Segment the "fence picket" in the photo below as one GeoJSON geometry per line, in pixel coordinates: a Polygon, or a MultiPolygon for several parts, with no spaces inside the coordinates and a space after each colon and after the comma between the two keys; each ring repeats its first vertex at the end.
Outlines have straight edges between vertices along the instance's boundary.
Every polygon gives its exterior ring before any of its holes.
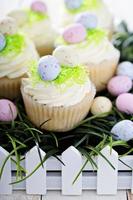
{"type": "MultiPolygon", "coordinates": [[[[10,185],[11,181],[11,160],[9,159],[6,163],[5,167],[4,168],[2,176],[0,180],[0,194],[12,194],[12,186],[10,185]]],[[[2,167],[3,163],[9,154],[6,150],[1,147],[0,148],[0,168],[2,167]]]]}
{"type": "Polygon", "coordinates": [[[115,195],[117,193],[117,189],[118,173],[118,155],[116,151],[112,150],[112,152],[110,152],[110,148],[111,147],[107,146],[101,152],[106,158],[113,166],[113,167],[111,166],[110,165],[103,157],[99,155],[98,158],[98,163],[97,180],[97,192],[98,194],[111,195],[115,195]],[[113,169],[114,166],[115,169],[113,169]]]}
{"type": "MultiPolygon", "coordinates": [[[[44,165],[39,168],[32,176],[27,179],[26,180],[26,190],[27,194],[32,194],[45,195],[46,193],[46,163],[44,163],[44,165]]],[[[25,162],[26,167],[27,175],[31,173],[37,166],[41,161],[39,155],[39,153],[37,147],[33,147],[26,155],[26,158],[25,162]]],[[[42,158],[42,160],[45,156],[46,155],[45,152],[40,149],[40,151],[42,158]]]]}
{"type": "Polygon", "coordinates": [[[133,169],[132,172],[132,181],[131,192],[133,195],[133,169]]]}
{"type": "Polygon", "coordinates": [[[67,150],[63,152],[62,156],[62,160],[65,165],[66,166],[62,165],[62,194],[65,195],[81,195],[82,193],[82,173],[79,177],[75,183],[73,185],[73,182],[82,166],[82,157],[80,153],[75,147],[72,146],[67,149],[67,150]]]}

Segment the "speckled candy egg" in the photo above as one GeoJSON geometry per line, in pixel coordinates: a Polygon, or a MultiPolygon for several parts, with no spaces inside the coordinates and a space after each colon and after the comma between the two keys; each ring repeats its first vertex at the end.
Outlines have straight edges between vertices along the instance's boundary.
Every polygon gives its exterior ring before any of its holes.
{"type": "Polygon", "coordinates": [[[17,109],[15,105],[10,101],[5,99],[1,99],[0,102],[0,121],[5,121],[9,122],[15,120],[17,116],[17,109]]]}
{"type": "Polygon", "coordinates": [[[38,67],[38,72],[40,76],[43,79],[41,80],[50,81],[55,80],[58,76],[60,74],[61,68],[59,64],[57,59],[53,56],[49,55],[50,56],[45,56],[40,59],[38,67]]]}
{"type": "Polygon", "coordinates": [[[76,9],[77,9],[82,5],[83,1],[84,0],[64,0],[66,7],[71,10],[76,9]]]}
{"type": "Polygon", "coordinates": [[[118,140],[128,141],[132,139],[133,139],[133,122],[129,120],[123,120],[119,122],[112,128],[111,132],[114,136],[115,139],[118,140]]]}
{"type": "Polygon", "coordinates": [[[120,95],[119,95],[116,100],[116,106],[119,111],[129,114],[133,114],[133,94],[129,93],[125,93],[120,95]]]}
{"type": "Polygon", "coordinates": [[[28,13],[26,11],[20,10],[15,10],[13,11],[7,15],[15,19],[18,26],[21,26],[27,22],[28,18],[28,13]]]}
{"type": "Polygon", "coordinates": [[[10,17],[5,17],[4,19],[0,21],[0,32],[3,34],[8,35],[12,35],[16,33],[17,31],[17,24],[16,20],[10,17]]]}
{"type": "Polygon", "coordinates": [[[91,112],[93,115],[97,115],[107,113],[111,111],[112,109],[112,102],[110,101],[111,100],[105,97],[100,96],[95,98],[91,107],[91,112]]]}
{"type": "Polygon", "coordinates": [[[66,42],[72,44],[79,43],[85,40],[86,36],[87,35],[86,30],[84,26],[80,24],[74,24],[70,26],[65,29],[63,33],[63,37],[66,42]]]}
{"type": "Polygon", "coordinates": [[[129,77],[125,76],[116,76],[112,78],[109,82],[107,87],[109,92],[114,96],[117,96],[123,93],[125,93],[131,90],[133,83],[132,85],[132,81],[129,77]]]}
{"type": "Polygon", "coordinates": [[[82,13],[78,15],[77,16],[75,20],[76,23],[80,23],[81,24],[87,29],[95,29],[96,28],[98,24],[98,20],[96,15],[94,14],[92,14],[88,12],[83,12],[85,13],[82,13]]]}
{"type": "Polygon", "coordinates": [[[45,3],[41,1],[34,1],[31,5],[31,9],[36,12],[45,13],[47,12],[47,7],[45,3]]]}
{"type": "Polygon", "coordinates": [[[127,76],[133,80],[133,64],[130,62],[126,61],[121,63],[118,65],[117,71],[117,75],[123,75],[127,76]]]}
{"type": "Polygon", "coordinates": [[[0,51],[1,51],[5,48],[6,44],[6,40],[4,36],[4,34],[3,36],[0,32],[0,51]]]}

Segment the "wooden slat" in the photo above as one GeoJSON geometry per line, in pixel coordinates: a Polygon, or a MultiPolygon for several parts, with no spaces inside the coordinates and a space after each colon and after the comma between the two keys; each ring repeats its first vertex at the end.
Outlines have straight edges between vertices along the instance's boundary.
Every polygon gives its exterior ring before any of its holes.
{"type": "MultiPolygon", "coordinates": [[[[46,170],[49,171],[61,171],[62,165],[56,158],[55,158],[52,157],[48,159],[47,162],[46,170]]],[[[127,156],[120,158],[120,159],[129,166],[132,167],[133,165],[133,156],[127,156]]],[[[118,165],[118,170],[121,171],[130,171],[132,170],[121,162],[119,160],[118,165]]],[[[88,163],[84,170],[85,171],[93,171],[93,169],[91,165],[89,164],[91,163],[88,163]]],[[[16,171],[16,167],[14,163],[12,161],[12,171],[16,171]]],[[[24,159],[21,163],[21,166],[25,168],[25,161],[24,159]]],[[[94,160],[97,164],[97,158],[94,158],[94,160]]],[[[85,160],[85,159],[83,156],[83,164],[85,160]]],[[[61,159],[61,156],[58,157],[61,159]]]]}

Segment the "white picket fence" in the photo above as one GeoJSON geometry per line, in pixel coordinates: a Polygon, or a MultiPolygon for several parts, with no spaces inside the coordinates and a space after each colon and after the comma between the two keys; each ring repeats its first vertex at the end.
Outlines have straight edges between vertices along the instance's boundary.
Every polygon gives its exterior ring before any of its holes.
{"type": "MultiPolygon", "coordinates": [[[[76,182],[73,184],[75,178],[87,159],[83,158],[78,150],[72,146],[64,152],[58,157],[64,162],[65,166],[59,161],[55,158],[49,158],[46,162],[42,168],[42,166],[29,178],[22,182],[18,184],[12,185],[10,183],[16,181],[16,166],[10,159],[6,164],[3,174],[0,181],[0,194],[11,194],[15,190],[25,190],[27,194],[37,195],[36,194],[42,195],[46,195],[47,190],[61,190],[63,195],[81,195],[83,190],[97,190],[97,194],[104,195],[113,195],[117,194],[117,191],[120,190],[131,189],[133,194],[133,174],[132,170],[133,166],[133,156],[128,156],[121,158],[121,161],[118,160],[118,154],[115,150],[110,151],[110,147],[104,148],[101,153],[112,163],[113,167],[101,156],[93,159],[97,164],[98,170],[94,169],[89,162],[83,170],[76,182]],[[123,162],[127,164],[125,166],[123,162]]],[[[39,156],[37,147],[33,147],[25,156],[25,161],[24,159],[20,165],[26,169],[27,175],[31,173],[40,162],[40,158],[39,156]]],[[[5,160],[5,158],[10,154],[0,146],[0,168],[5,160]]],[[[42,159],[45,155],[45,152],[41,151],[42,159]]]]}

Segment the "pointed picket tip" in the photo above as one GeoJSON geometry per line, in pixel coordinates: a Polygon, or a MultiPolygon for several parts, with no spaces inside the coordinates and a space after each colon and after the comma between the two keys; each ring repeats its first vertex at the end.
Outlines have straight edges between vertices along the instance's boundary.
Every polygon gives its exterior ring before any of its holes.
{"type": "Polygon", "coordinates": [[[7,156],[9,155],[9,152],[4,149],[4,148],[0,146],[0,154],[4,154],[2,155],[7,156]]]}
{"type": "Polygon", "coordinates": [[[110,146],[107,146],[101,150],[101,153],[104,154],[109,154],[110,156],[113,155],[118,157],[118,153],[113,149],[112,150],[110,146]]]}
{"type": "MultiPolygon", "coordinates": [[[[26,156],[29,154],[33,154],[37,152],[38,154],[38,148],[39,147],[35,146],[29,150],[26,154],[26,156]]],[[[39,148],[40,152],[40,153],[45,155],[46,154],[43,150],[39,148]]]]}
{"type": "Polygon", "coordinates": [[[77,153],[77,156],[81,156],[82,157],[80,152],[73,146],[71,146],[67,148],[62,154],[62,156],[68,155],[67,154],[71,155],[71,152],[72,153],[76,155],[77,153]],[[70,153],[70,154],[69,154],[69,153],[70,153]]]}

